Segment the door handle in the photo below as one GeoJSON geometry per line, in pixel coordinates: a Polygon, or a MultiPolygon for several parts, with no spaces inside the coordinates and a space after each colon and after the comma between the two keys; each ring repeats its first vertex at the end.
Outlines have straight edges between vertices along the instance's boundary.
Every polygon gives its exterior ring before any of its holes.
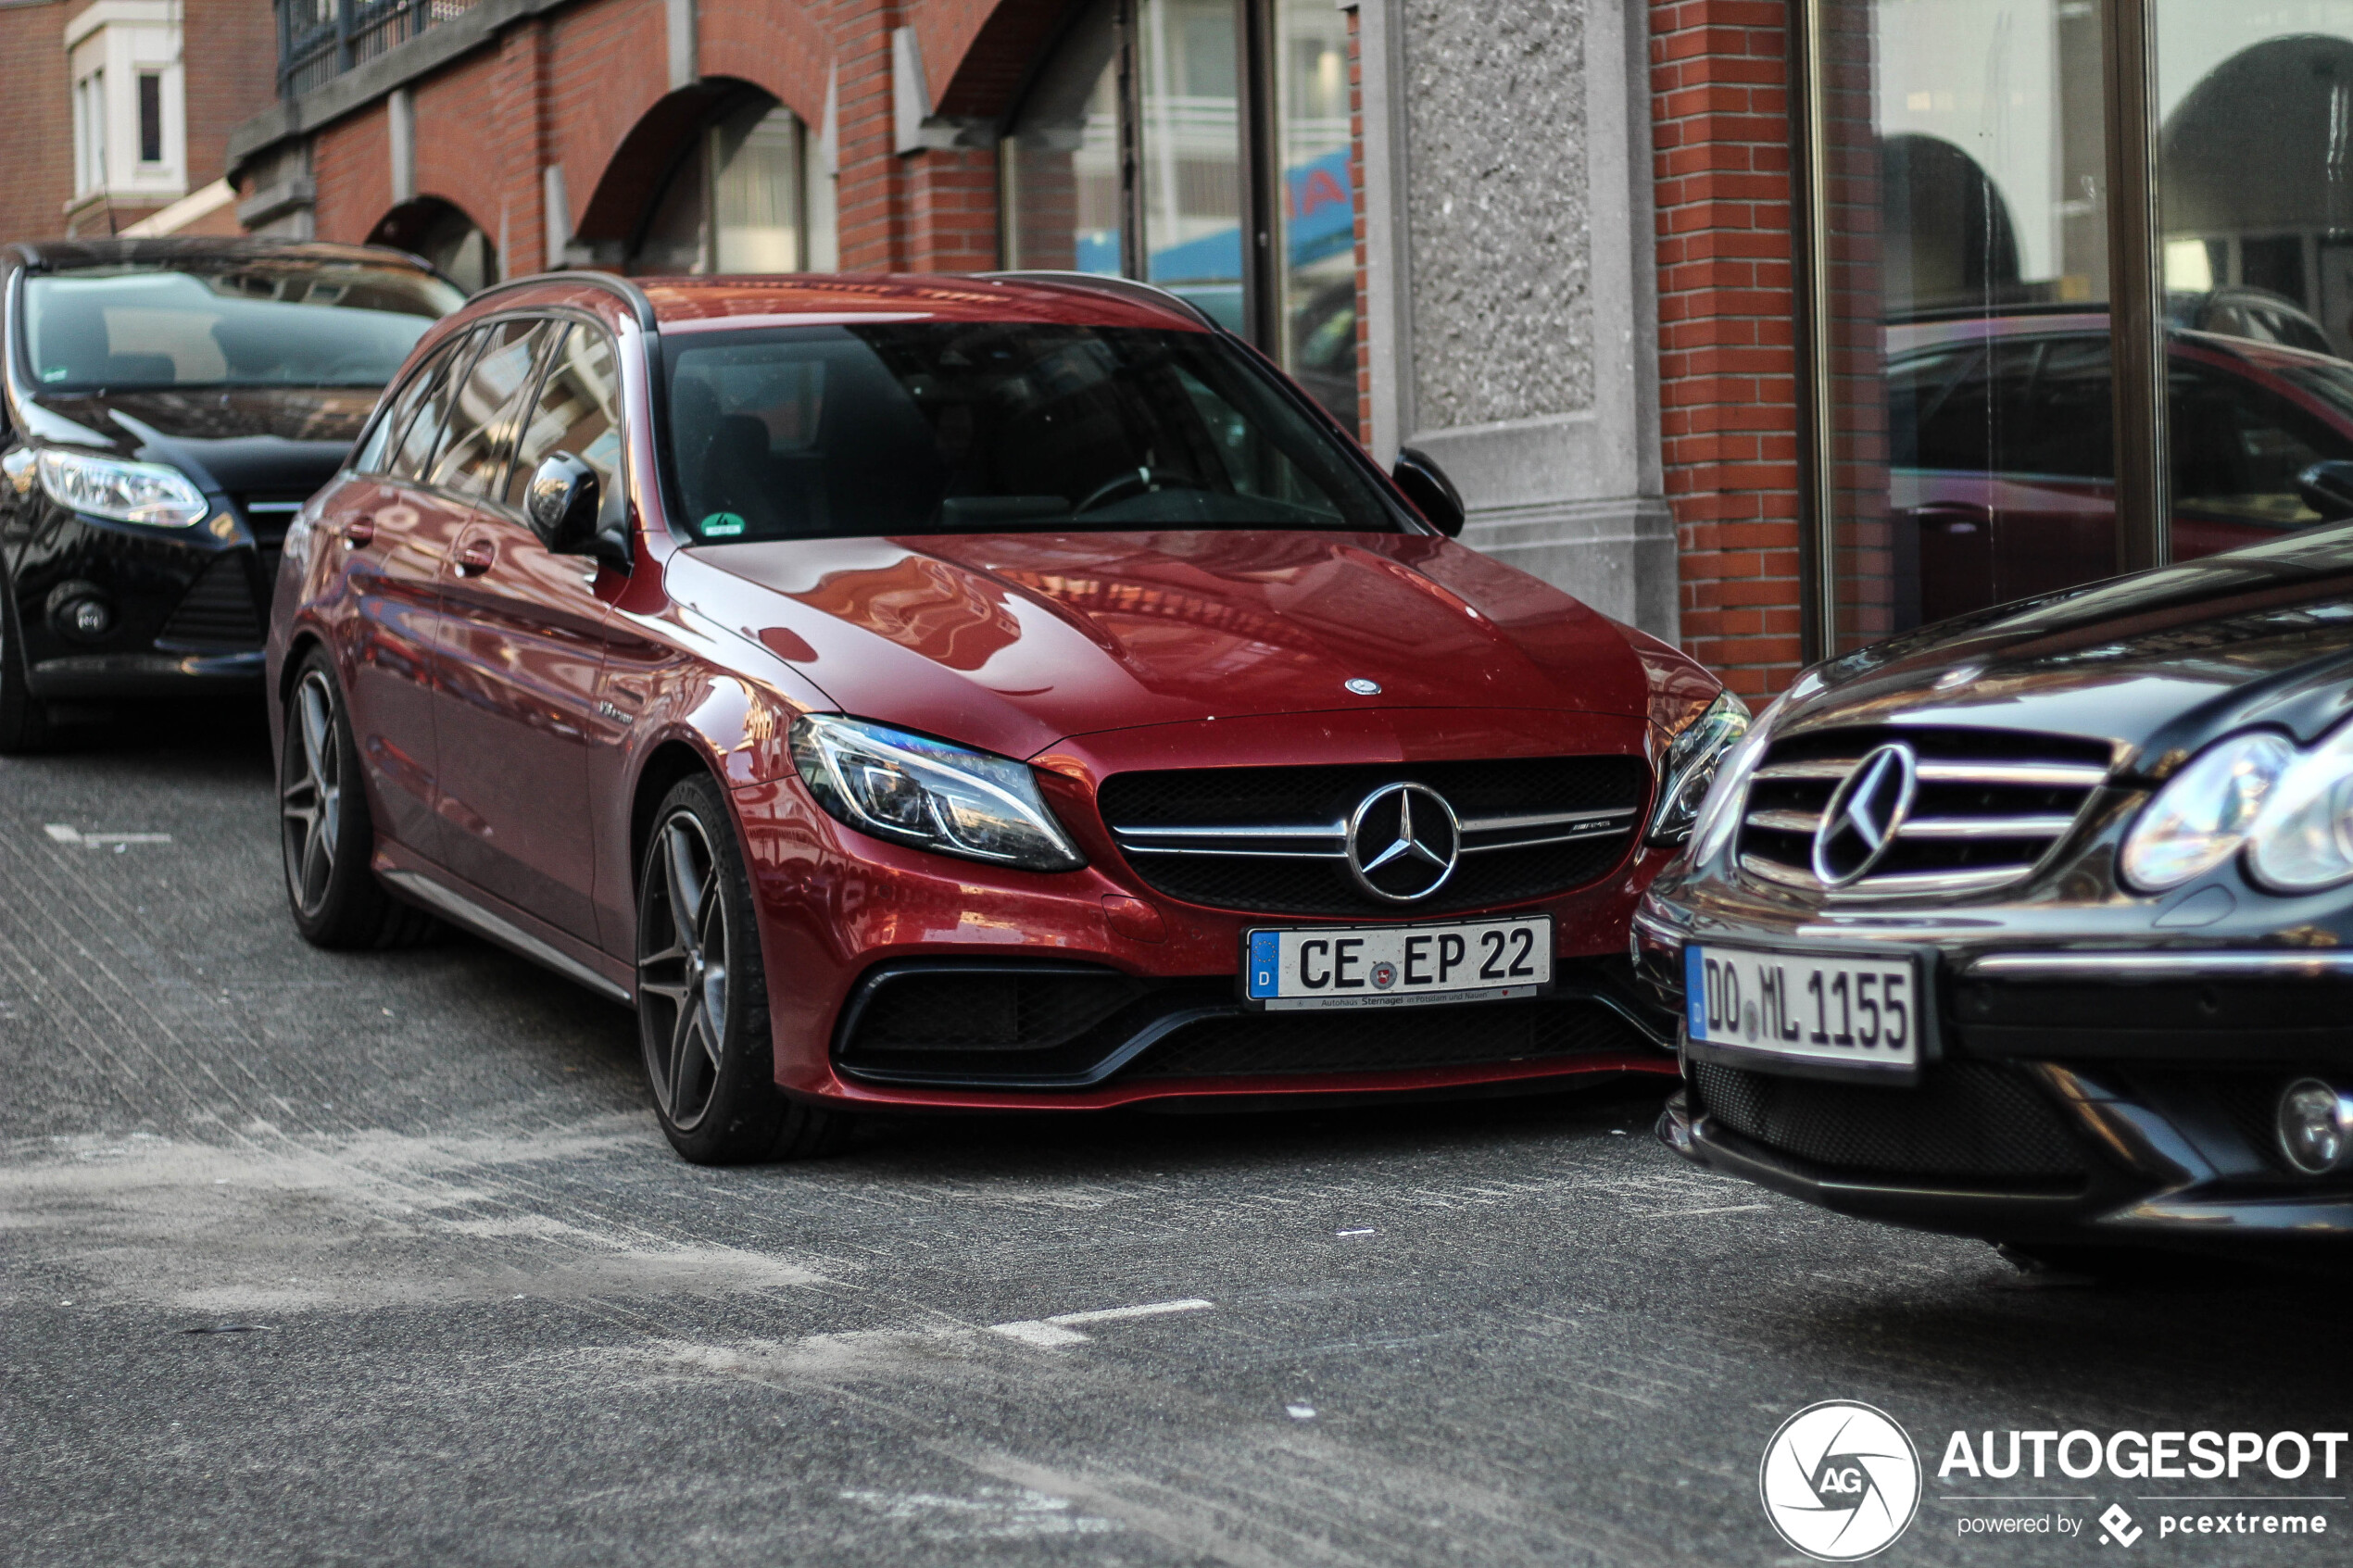
{"type": "Polygon", "coordinates": [[[460,575],[477,575],[489,570],[496,560],[496,546],[494,542],[487,540],[476,540],[468,543],[458,552],[455,561],[456,567],[460,575]]]}
{"type": "Polygon", "coordinates": [[[340,532],[341,544],[346,550],[355,550],[364,547],[373,540],[376,533],[375,521],[371,515],[355,519],[345,525],[340,532]]]}

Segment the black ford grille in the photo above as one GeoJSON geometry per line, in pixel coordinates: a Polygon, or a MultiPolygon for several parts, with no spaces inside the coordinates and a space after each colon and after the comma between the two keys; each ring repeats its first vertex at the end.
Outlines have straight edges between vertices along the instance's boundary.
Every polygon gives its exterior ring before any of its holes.
{"type": "Polygon", "coordinates": [[[1310,767],[1274,767],[1122,773],[1104,780],[1098,798],[1102,814],[1131,866],[1154,889],[1189,903],[1265,913],[1414,917],[1549,897],[1592,882],[1617,865],[1631,848],[1649,788],[1649,768],[1641,759],[1622,756],[1310,767]],[[1404,905],[1371,897],[1353,884],[1344,856],[1345,822],[1359,802],[1384,784],[1419,783],[1443,795],[1462,822],[1461,858],[1452,876],[1433,895],[1404,905]]]}
{"type": "Polygon", "coordinates": [[[2081,1183],[2091,1171],[2084,1152],[2055,1107],[2015,1070],[1991,1063],[1951,1061],[1931,1065],[1915,1088],[1819,1082],[1692,1061],[1692,1081],[1703,1108],[1726,1127],[1766,1147],[1831,1171],[1859,1175],[2037,1183],[2081,1183]]]}
{"type": "Polygon", "coordinates": [[[1741,870],[1760,882],[1813,893],[1825,891],[1813,868],[1813,848],[1823,814],[1840,784],[1874,748],[1899,739],[1914,752],[1917,782],[1911,808],[1897,828],[1895,842],[1859,879],[1836,890],[1842,896],[1955,896],[1991,890],[2025,876],[2071,827],[2109,771],[2109,750],[2100,743],[2027,734],[1884,727],[1835,730],[1798,735],[1774,745],[1749,785],[1740,842],[1741,870]]]}
{"type": "Polygon", "coordinates": [[[217,558],[191,586],[158,634],[157,641],[194,649],[249,649],[260,646],[264,638],[242,551],[217,558]]]}

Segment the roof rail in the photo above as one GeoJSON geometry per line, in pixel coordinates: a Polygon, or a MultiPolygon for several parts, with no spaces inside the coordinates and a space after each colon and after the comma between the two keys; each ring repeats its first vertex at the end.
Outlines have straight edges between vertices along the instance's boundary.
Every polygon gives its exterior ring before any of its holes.
{"type": "Polygon", "coordinates": [[[1063,270],[1018,270],[976,273],[974,277],[1002,282],[1047,283],[1085,289],[1138,302],[1161,306],[1187,315],[1212,332],[1224,332],[1227,329],[1195,302],[1167,288],[1124,277],[1063,270]]]}
{"type": "Polygon", "coordinates": [[[557,283],[574,283],[604,288],[629,304],[641,329],[649,332],[659,331],[654,307],[647,294],[632,281],[612,273],[585,269],[544,271],[501,282],[482,289],[469,298],[469,305],[498,293],[522,287],[557,283]]]}

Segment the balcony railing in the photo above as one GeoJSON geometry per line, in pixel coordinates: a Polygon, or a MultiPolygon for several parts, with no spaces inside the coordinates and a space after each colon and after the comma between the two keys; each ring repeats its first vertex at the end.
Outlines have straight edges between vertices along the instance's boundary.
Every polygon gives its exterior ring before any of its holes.
{"type": "Polygon", "coordinates": [[[470,9],[475,0],[276,0],[279,38],[279,88],[282,97],[292,100],[433,27],[470,9]]]}

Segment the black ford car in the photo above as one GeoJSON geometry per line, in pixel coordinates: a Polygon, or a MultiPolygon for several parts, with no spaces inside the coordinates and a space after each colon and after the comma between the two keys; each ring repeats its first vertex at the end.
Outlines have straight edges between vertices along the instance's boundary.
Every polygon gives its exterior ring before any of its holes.
{"type": "Polygon", "coordinates": [[[1659,1123],[1662,1139],[1684,1156],[1842,1211],[1998,1241],[2062,1267],[2114,1261],[2126,1247],[2353,1236],[2353,528],[2338,526],[1944,623],[1818,667],[1761,717],[1722,765],[1683,859],[1654,885],[1636,919],[1635,957],[1647,982],[1682,1011],[1683,1085],[1659,1123]]]}
{"type": "Polygon", "coordinates": [[[19,245],[0,251],[0,350],[6,390],[0,433],[0,754],[40,746],[58,708],[116,697],[157,696],[258,684],[278,545],[299,505],[335,471],[384,385],[428,325],[463,302],[459,291],[411,256],[374,247],[214,239],[116,239],[19,245]]]}

